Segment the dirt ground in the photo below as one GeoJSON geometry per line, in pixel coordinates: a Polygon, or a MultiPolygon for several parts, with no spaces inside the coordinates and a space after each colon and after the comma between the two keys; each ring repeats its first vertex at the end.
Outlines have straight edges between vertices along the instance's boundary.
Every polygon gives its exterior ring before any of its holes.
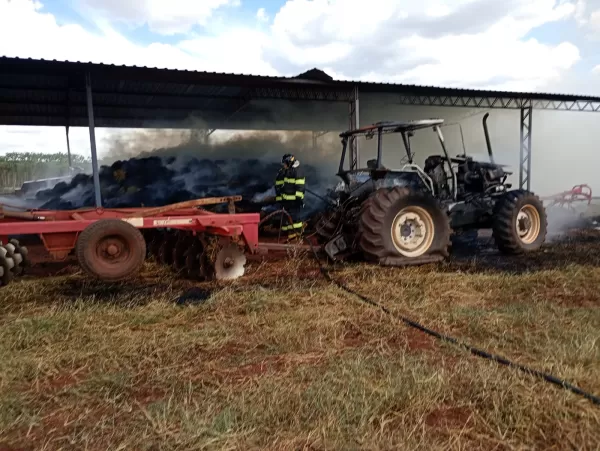
{"type": "MultiPolygon", "coordinates": [[[[517,371],[474,356],[460,348],[436,340],[393,319],[323,279],[314,260],[300,254],[287,261],[252,262],[245,277],[234,282],[197,284],[175,278],[169,271],[148,262],[141,277],[116,286],[87,280],[75,266],[49,267],[23,279],[0,290],[0,450],[109,449],[161,450],[198,449],[346,449],[500,449],[600,449],[600,407],[574,394],[517,371]]],[[[548,244],[542,252],[523,258],[502,258],[482,244],[474,257],[468,247],[457,248],[450,262],[407,269],[379,268],[363,264],[332,267],[331,276],[394,311],[461,340],[563,378],[589,392],[600,395],[600,232],[588,232],[548,244]]]]}

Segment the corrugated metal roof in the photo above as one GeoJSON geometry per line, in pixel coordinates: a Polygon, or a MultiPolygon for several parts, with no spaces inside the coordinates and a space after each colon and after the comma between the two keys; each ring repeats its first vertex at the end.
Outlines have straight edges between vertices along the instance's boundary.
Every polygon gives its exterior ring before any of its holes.
{"type": "MultiPolygon", "coordinates": [[[[296,115],[305,116],[301,120],[290,113],[273,107],[267,108],[258,102],[247,103],[251,99],[317,100],[346,102],[351,98],[353,86],[358,86],[360,92],[422,96],[453,96],[475,98],[503,98],[573,102],[577,101],[600,102],[600,97],[561,94],[512,92],[344,80],[334,80],[322,71],[314,68],[295,77],[209,72],[141,66],[132,66],[97,63],[0,57],[0,125],[87,125],[85,73],[91,73],[95,117],[97,126],[147,127],[155,125],[181,127],[184,120],[194,117],[206,121],[211,128],[238,127],[244,123],[262,123],[261,127],[293,128],[314,122],[315,129],[323,129],[322,104],[318,110],[308,107],[296,107],[296,115]]],[[[342,110],[348,112],[344,104],[342,110]]]]}

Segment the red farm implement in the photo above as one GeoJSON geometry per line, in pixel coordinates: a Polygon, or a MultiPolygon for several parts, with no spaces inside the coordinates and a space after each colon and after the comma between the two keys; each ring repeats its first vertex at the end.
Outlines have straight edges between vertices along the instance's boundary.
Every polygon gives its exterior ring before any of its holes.
{"type": "Polygon", "coordinates": [[[586,184],[579,184],[581,185],[576,185],[570,190],[542,198],[546,202],[548,202],[547,206],[548,208],[555,207],[566,208],[574,211],[575,204],[584,204],[590,205],[593,199],[592,194],[592,190],[590,186],[586,184]]]}
{"type": "Polygon", "coordinates": [[[15,276],[20,275],[30,262],[29,250],[23,244],[36,235],[53,261],[62,261],[74,255],[82,269],[90,275],[105,281],[116,281],[126,279],[138,272],[148,254],[153,255],[160,262],[171,266],[184,276],[200,280],[236,278],[243,274],[247,254],[255,254],[259,252],[258,233],[260,218],[259,213],[235,213],[235,203],[241,197],[229,197],[200,199],[154,208],[104,209],[85,209],[65,211],[41,210],[18,211],[6,206],[0,211],[0,280],[3,286],[15,276]],[[202,206],[228,203],[228,213],[220,214],[203,210],[202,206]]]}

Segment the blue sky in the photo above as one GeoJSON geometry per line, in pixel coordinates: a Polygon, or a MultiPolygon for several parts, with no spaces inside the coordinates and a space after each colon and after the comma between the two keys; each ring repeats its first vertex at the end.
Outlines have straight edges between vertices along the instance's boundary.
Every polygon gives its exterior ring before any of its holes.
{"type": "Polygon", "coordinates": [[[132,3],[119,0],[34,0],[0,0],[3,17],[22,34],[30,33],[27,43],[16,42],[6,30],[7,40],[0,44],[0,53],[35,57],[86,60],[190,69],[290,75],[315,67],[322,68],[336,78],[533,91],[562,91],[588,93],[600,86],[600,0],[421,0],[369,0],[369,13],[365,14],[364,1],[352,0],[185,0],[140,0],[132,3]],[[260,8],[265,12],[261,19],[256,15],[260,8]],[[44,33],[44,39],[36,38],[35,33],[44,33]]]}
{"type": "MultiPolygon", "coordinates": [[[[85,61],[209,71],[277,75],[294,75],[314,67],[322,69],[337,79],[344,79],[521,91],[561,92],[600,95],[600,0],[406,0],[368,0],[368,10],[364,8],[365,0],[152,0],[0,0],[0,55],[65,60],[85,61]],[[266,14],[258,18],[257,13],[262,7],[266,14]]],[[[33,131],[28,142],[20,129],[0,128],[0,151],[37,149],[55,141],[63,148],[64,130],[33,131]]],[[[72,132],[73,149],[88,149],[86,130],[72,132]]]]}

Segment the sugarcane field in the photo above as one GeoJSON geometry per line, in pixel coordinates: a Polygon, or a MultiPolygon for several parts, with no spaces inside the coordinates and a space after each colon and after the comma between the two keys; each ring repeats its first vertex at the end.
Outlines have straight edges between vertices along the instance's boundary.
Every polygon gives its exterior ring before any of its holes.
{"type": "MultiPolygon", "coordinates": [[[[2,17],[38,17],[45,8],[0,2],[0,450],[422,450],[600,450],[600,188],[594,122],[600,109],[600,97],[535,90],[480,89],[484,81],[420,84],[341,77],[347,63],[285,75],[240,75],[240,62],[228,61],[235,70],[211,72],[192,68],[49,59],[2,54],[2,17]]],[[[168,57],[169,39],[180,39],[168,24],[192,13],[190,6],[174,18],[166,10],[143,32],[164,28],[167,38],[149,54],[150,61],[168,57]]],[[[288,0],[277,13],[262,8],[257,20],[276,23],[287,11],[314,3],[288,0]]],[[[90,4],[101,33],[110,33],[113,51],[128,43],[90,4]]],[[[49,11],[42,26],[67,27],[49,11]]],[[[445,17],[427,13],[432,25],[445,17]]]]}

